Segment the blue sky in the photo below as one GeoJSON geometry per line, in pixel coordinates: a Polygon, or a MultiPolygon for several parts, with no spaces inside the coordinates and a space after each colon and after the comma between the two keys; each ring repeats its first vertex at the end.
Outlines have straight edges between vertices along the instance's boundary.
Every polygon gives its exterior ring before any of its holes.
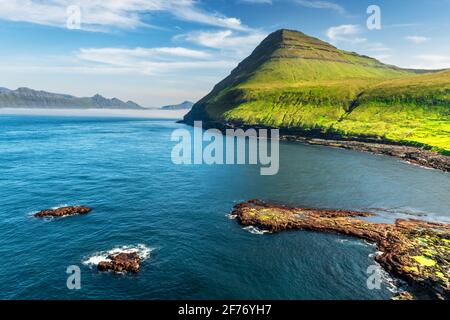
{"type": "Polygon", "coordinates": [[[269,33],[281,28],[296,29],[330,42],[340,48],[368,55],[387,63],[405,67],[434,69],[439,68],[450,68],[450,0],[340,0],[135,0],[0,0],[0,87],[16,88],[24,86],[49,91],[66,93],[82,96],[91,96],[97,93],[110,97],[133,100],[145,106],[152,107],[189,100],[197,100],[209,92],[214,84],[227,75],[269,33]],[[381,8],[381,30],[368,30],[366,22],[368,18],[367,9],[370,4],[381,8]]]}

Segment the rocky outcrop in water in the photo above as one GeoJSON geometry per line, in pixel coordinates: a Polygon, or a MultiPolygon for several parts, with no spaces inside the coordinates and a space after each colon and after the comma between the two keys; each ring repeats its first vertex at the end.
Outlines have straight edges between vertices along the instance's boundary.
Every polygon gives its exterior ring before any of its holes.
{"type": "Polygon", "coordinates": [[[70,207],[65,207],[54,209],[49,209],[43,210],[35,214],[34,217],[40,218],[51,217],[62,217],[78,215],[84,215],[90,213],[92,210],[92,208],[84,206],[68,206],[70,207]]]}
{"type": "Polygon", "coordinates": [[[121,273],[125,272],[132,273],[138,273],[140,270],[141,259],[138,253],[133,252],[131,253],[121,253],[113,255],[109,255],[107,258],[107,261],[103,261],[99,263],[97,267],[99,271],[105,272],[106,271],[111,271],[117,273],[121,273]]]}
{"type": "Polygon", "coordinates": [[[408,289],[417,299],[450,299],[450,225],[416,220],[407,220],[399,219],[393,224],[383,224],[364,221],[364,217],[372,216],[374,214],[349,211],[312,209],[290,207],[267,203],[257,200],[253,200],[236,205],[232,214],[236,216],[239,222],[245,226],[253,226],[273,232],[279,232],[287,230],[303,230],[336,233],[354,237],[376,244],[380,253],[375,259],[383,268],[393,276],[403,280],[408,284],[408,289]]]}

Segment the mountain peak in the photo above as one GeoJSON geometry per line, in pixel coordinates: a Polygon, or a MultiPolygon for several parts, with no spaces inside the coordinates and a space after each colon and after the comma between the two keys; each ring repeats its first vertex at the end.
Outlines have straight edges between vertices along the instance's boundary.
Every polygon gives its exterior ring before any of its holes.
{"type": "MultiPolygon", "coordinates": [[[[383,64],[372,58],[341,50],[326,42],[298,31],[286,29],[280,29],[267,36],[255,49],[249,57],[244,60],[232,71],[230,75],[214,87],[213,91],[198,102],[186,117],[188,123],[195,119],[213,119],[222,118],[225,112],[248,101],[255,99],[262,90],[275,92],[274,97],[281,88],[295,88],[320,82],[336,82],[342,79],[342,83],[357,79],[353,89],[347,88],[347,96],[353,98],[354,91],[371,79],[387,79],[407,75],[414,72],[383,64]]],[[[313,88],[307,90],[304,96],[310,96],[313,88]]],[[[336,92],[343,92],[341,87],[336,92]]],[[[300,95],[299,101],[305,98],[300,95]]]]}
{"type": "Polygon", "coordinates": [[[268,36],[267,38],[273,38],[277,39],[282,40],[286,39],[290,37],[296,37],[294,36],[301,37],[308,37],[307,35],[302,32],[294,30],[288,29],[280,29],[276,31],[275,31],[268,36]]]}
{"type": "Polygon", "coordinates": [[[306,58],[329,59],[336,60],[340,55],[338,49],[332,45],[319,39],[307,35],[302,32],[288,29],[280,29],[269,35],[255,50],[256,54],[264,52],[267,59],[267,54],[270,54],[269,58],[306,58]]]}

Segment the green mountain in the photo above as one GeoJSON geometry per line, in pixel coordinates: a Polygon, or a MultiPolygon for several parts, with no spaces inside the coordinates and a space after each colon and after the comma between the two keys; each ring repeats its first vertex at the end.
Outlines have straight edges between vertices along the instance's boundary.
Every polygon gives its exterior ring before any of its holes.
{"type": "Polygon", "coordinates": [[[43,91],[39,91],[27,88],[20,88],[16,90],[11,90],[4,88],[0,88],[0,108],[58,108],[81,109],[93,108],[104,109],[143,109],[141,106],[131,101],[124,102],[116,98],[108,99],[98,94],[92,97],[79,98],[69,95],[52,93],[43,91]]]}
{"type": "Polygon", "coordinates": [[[335,135],[357,139],[370,139],[426,146],[445,153],[450,152],[450,71],[429,71],[404,69],[382,63],[372,58],[354,53],[340,50],[330,44],[296,31],[286,30],[279,30],[270,35],[225,79],[214,87],[212,92],[195,104],[192,110],[183,120],[190,125],[196,120],[219,124],[230,123],[241,125],[259,125],[281,128],[320,136],[335,135]]]}

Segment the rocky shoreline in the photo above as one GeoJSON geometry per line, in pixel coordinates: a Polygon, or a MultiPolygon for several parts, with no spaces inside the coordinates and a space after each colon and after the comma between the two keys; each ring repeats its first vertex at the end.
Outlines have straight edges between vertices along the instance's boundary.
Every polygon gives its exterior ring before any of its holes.
{"type": "Polygon", "coordinates": [[[402,297],[413,297],[417,299],[450,299],[450,224],[434,223],[416,220],[407,220],[399,219],[393,224],[384,224],[365,221],[362,219],[374,215],[370,213],[336,210],[329,210],[298,208],[266,203],[257,199],[235,205],[232,213],[242,226],[252,226],[275,233],[288,230],[301,230],[334,233],[350,236],[376,244],[377,248],[381,253],[374,258],[385,270],[393,276],[407,282],[409,294],[403,294],[402,297]]]}
{"type": "Polygon", "coordinates": [[[338,148],[340,148],[385,155],[396,157],[406,162],[425,167],[441,170],[446,172],[450,172],[450,157],[434,152],[411,146],[387,144],[349,140],[334,140],[311,138],[289,135],[283,135],[280,140],[287,141],[291,141],[305,143],[311,145],[320,145],[338,148]]]}
{"type": "MultiPolygon", "coordinates": [[[[312,145],[319,145],[352,150],[367,152],[395,157],[409,163],[446,172],[450,172],[450,156],[431,151],[424,148],[401,144],[396,144],[391,141],[384,141],[380,140],[375,137],[360,137],[356,136],[350,137],[343,137],[339,134],[330,132],[326,133],[319,129],[306,130],[302,129],[280,128],[280,141],[297,142],[312,145]]],[[[250,125],[239,123],[225,123],[203,119],[203,128],[208,129],[217,129],[225,133],[227,129],[240,129],[244,130],[253,129],[275,129],[268,126],[250,125]]],[[[193,123],[183,120],[177,122],[184,124],[193,126],[193,123]]]]}

